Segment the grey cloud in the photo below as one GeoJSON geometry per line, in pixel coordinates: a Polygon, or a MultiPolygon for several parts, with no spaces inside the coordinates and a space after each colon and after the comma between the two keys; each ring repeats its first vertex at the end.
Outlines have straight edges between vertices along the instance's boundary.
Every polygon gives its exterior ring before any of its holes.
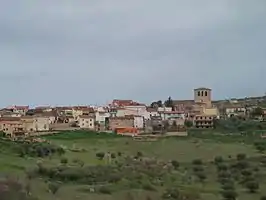
{"type": "Polygon", "coordinates": [[[238,0],[234,1],[226,0],[182,1],[170,0],[166,2],[162,1],[143,0],[132,1],[126,0],[70,1],[44,1],[28,5],[11,0],[0,7],[0,56],[2,64],[0,80],[1,89],[12,91],[1,100],[3,105],[13,103],[46,104],[75,104],[104,103],[113,98],[130,98],[146,102],[157,99],[163,99],[170,95],[174,98],[192,98],[192,88],[200,86],[212,87],[214,91],[214,98],[263,94],[266,89],[261,83],[266,73],[265,62],[266,38],[266,4],[264,0],[257,0],[256,3],[248,0],[238,0]]]}

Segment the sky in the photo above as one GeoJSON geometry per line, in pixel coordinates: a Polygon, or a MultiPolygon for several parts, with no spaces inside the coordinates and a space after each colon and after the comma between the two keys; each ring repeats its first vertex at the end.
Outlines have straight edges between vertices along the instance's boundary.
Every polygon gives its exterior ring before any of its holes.
{"type": "Polygon", "coordinates": [[[146,103],[156,100],[165,100],[169,95],[174,99],[193,99],[193,89],[199,87],[207,87],[212,89],[213,99],[223,99],[233,97],[239,97],[263,95],[266,91],[265,77],[266,73],[266,0],[260,0],[253,1],[247,0],[168,0],[164,1],[144,0],[52,0],[39,1],[21,0],[10,0],[1,2],[0,11],[0,87],[1,93],[0,106],[15,105],[66,105],[105,104],[113,99],[132,99],[146,103]]]}

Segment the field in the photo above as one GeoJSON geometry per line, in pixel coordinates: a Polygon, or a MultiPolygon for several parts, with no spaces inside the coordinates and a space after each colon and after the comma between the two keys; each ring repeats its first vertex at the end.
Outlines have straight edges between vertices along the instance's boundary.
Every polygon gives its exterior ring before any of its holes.
{"type": "Polygon", "coordinates": [[[179,193],[191,200],[195,199],[214,200],[223,199],[220,191],[225,190],[231,192],[235,190],[241,200],[257,199],[266,194],[265,163],[263,152],[258,152],[251,139],[227,136],[219,137],[189,137],[185,138],[171,137],[152,142],[133,141],[132,138],[112,135],[78,132],[73,131],[44,137],[54,145],[62,147],[66,153],[39,157],[31,156],[13,153],[1,146],[0,167],[1,172],[10,176],[17,176],[23,183],[27,182],[33,196],[37,196],[41,200],[55,199],[62,200],[70,200],[77,199],[84,200],[92,199],[96,200],[129,199],[179,199],[174,194],[179,193]],[[249,190],[253,186],[247,187],[243,184],[244,178],[249,183],[253,181],[259,184],[259,188],[253,187],[254,191],[249,190]],[[34,171],[30,178],[28,172],[34,171]],[[173,193],[171,198],[166,193],[173,193]],[[231,186],[228,186],[228,182],[233,182],[231,186]],[[222,189],[227,184],[228,188],[222,189]]]}

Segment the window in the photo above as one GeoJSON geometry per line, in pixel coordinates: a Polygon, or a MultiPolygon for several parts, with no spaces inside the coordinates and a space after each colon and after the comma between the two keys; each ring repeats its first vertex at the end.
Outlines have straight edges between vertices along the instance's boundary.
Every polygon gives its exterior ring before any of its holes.
{"type": "Polygon", "coordinates": [[[91,126],[92,126],[92,123],[88,124],[91,126]]]}
{"type": "Polygon", "coordinates": [[[198,92],[198,96],[201,96],[201,94],[199,90],[198,92]]]}
{"type": "Polygon", "coordinates": [[[91,122],[92,120],[93,119],[88,120],[91,122]]]}
{"type": "Polygon", "coordinates": [[[82,123],[82,126],[84,126],[84,123],[82,123]]]}
{"type": "Polygon", "coordinates": [[[201,96],[204,96],[204,92],[202,90],[201,92],[201,96]]]}
{"type": "Polygon", "coordinates": [[[205,92],[205,96],[208,96],[208,94],[206,90],[205,92]]]}

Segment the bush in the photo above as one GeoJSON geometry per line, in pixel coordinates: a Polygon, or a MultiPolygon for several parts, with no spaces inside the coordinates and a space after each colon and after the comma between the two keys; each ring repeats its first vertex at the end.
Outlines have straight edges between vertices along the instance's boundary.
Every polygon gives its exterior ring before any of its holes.
{"type": "Polygon", "coordinates": [[[179,162],[175,160],[172,160],[171,163],[174,168],[177,169],[179,168],[179,162]]]}
{"type": "Polygon", "coordinates": [[[143,155],[143,153],[139,151],[137,153],[137,157],[142,157],[143,155]]]}
{"type": "Polygon", "coordinates": [[[101,160],[104,158],[105,154],[104,152],[98,152],[97,154],[96,152],[96,157],[101,160]]]}
{"type": "Polygon", "coordinates": [[[250,181],[246,183],[246,187],[249,191],[251,193],[255,193],[259,188],[259,183],[255,181],[250,181]]]}
{"type": "Polygon", "coordinates": [[[228,170],[228,166],[225,164],[221,164],[223,163],[217,165],[217,170],[220,171],[227,171],[228,170]]]}
{"type": "Polygon", "coordinates": [[[216,156],[214,160],[215,164],[219,164],[223,162],[223,160],[224,162],[223,157],[219,156],[216,156]]]}
{"type": "Polygon", "coordinates": [[[29,189],[31,188],[27,187],[24,187],[18,180],[9,178],[0,181],[0,192],[1,200],[36,200],[31,194],[29,189]]]}
{"type": "Polygon", "coordinates": [[[221,192],[222,195],[224,199],[229,200],[235,200],[236,199],[238,195],[237,194],[234,190],[225,190],[221,192]]]}
{"type": "Polygon", "coordinates": [[[202,165],[203,163],[201,159],[196,159],[192,161],[192,164],[197,165],[202,165]]]}
{"type": "Polygon", "coordinates": [[[56,183],[49,183],[48,186],[49,190],[52,194],[56,194],[59,189],[60,185],[56,183]]]}
{"type": "Polygon", "coordinates": [[[67,164],[68,163],[68,159],[66,158],[62,158],[60,162],[63,164],[67,164]]]}
{"type": "Polygon", "coordinates": [[[201,182],[205,181],[205,180],[207,177],[205,173],[201,172],[197,172],[195,175],[198,177],[201,182]]]}
{"type": "Polygon", "coordinates": [[[111,194],[112,193],[110,189],[106,187],[100,187],[99,189],[99,193],[106,194],[111,194]]]}
{"type": "Polygon", "coordinates": [[[266,196],[261,196],[260,200],[266,200],[266,196]]]}
{"type": "Polygon", "coordinates": [[[246,154],[237,154],[237,160],[241,161],[246,159],[246,154]]]}
{"type": "Polygon", "coordinates": [[[194,172],[200,172],[204,171],[204,168],[201,166],[194,166],[193,169],[194,172]]]}
{"type": "Polygon", "coordinates": [[[116,155],[113,153],[111,153],[111,158],[114,159],[116,158],[116,155]]]}

